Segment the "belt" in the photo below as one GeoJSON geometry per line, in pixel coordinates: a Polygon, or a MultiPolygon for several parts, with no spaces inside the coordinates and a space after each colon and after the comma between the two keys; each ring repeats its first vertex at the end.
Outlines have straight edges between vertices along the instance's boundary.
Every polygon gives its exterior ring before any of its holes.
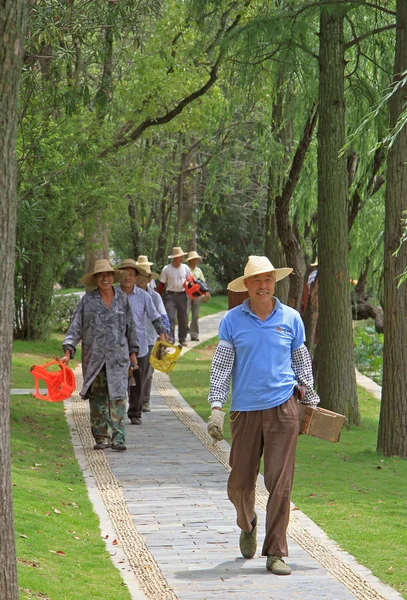
{"type": "Polygon", "coordinates": [[[167,294],[185,294],[185,291],[178,292],[172,291],[167,291],[167,294]]]}

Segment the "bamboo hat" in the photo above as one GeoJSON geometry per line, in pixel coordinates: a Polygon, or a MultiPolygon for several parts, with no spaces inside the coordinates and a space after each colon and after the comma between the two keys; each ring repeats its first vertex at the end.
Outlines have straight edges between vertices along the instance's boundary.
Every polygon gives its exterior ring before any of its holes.
{"type": "Polygon", "coordinates": [[[118,270],[113,267],[110,263],[108,259],[102,259],[95,261],[94,270],[90,273],[85,274],[80,280],[82,284],[86,287],[91,288],[97,288],[95,277],[98,273],[112,272],[114,276],[114,282],[121,282],[127,277],[127,272],[118,270]]]}
{"type": "Polygon", "coordinates": [[[244,271],[244,275],[235,279],[227,285],[228,289],[235,292],[241,292],[248,291],[243,281],[250,277],[264,273],[273,272],[276,274],[276,282],[288,276],[293,270],[292,268],[275,268],[267,257],[261,256],[249,256],[244,271]]]}
{"type": "Polygon", "coordinates": [[[147,275],[146,268],[147,267],[140,267],[137,262],[130,258],[127,258],[122,261],[118,268],[121,270],[125,270],[127,268],[131,268],[139,272],[143,275],[147,275]]]}
{"type": "Polygon", "coordinates": [[[137,262],[138,265],[142,267],[145,265],[149,265],[150,266],[154,264],[153,262],[148,261],[148,259],[147,255],[139,255],[136,262],[137,262]]]}
{"type": "Polygon", "coordinates": [[[187,262],[194,259],[202,259],[202,255],[201,257],[196,251],[190,251],[186,259],[187,262]]]}
{"type": "Polygon", "coordinates": [[[167,257],[171,259],[176,258],[182,256],[184,256],[188,254],[187,252],[183,252],[182,248],[180,247],[174,247],[173,246],[171,255],[170,255],[167,257]]]}
{"type": "Polygon", "coordinates": [[[151,276],[151,279],[157,279],[159,276],[159,274],[155,272],[152,272],[150,266],[155,263],[153,263],[148,261],[148,259],[146,255],[139,255],[139,256],[136,262],[137,268],[141,273],[143,275],[147,275],[151,276]]]}

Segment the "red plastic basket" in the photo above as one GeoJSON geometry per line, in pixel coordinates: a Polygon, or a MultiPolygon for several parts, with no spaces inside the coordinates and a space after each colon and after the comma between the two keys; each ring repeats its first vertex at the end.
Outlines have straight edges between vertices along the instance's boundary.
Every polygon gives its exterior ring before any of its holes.
{"type": "Polygon", "coordinates": [[[76,387],[75,377],[73,371],[68,367],[57,359],[41,365],[34,365],[30,371],[34,378],[35,384],[35,392],[33,396],[39,399],[54,402],[58,402],[69,398],[72,394],[76,387]],[[39,388],[39,379],[45,382],[47,386],[48,392],[45,396],[41,394],[39,388]],[[50,371],[46,369],[53,365],[58,365],[61,369],[58,371],[50,371]]]}

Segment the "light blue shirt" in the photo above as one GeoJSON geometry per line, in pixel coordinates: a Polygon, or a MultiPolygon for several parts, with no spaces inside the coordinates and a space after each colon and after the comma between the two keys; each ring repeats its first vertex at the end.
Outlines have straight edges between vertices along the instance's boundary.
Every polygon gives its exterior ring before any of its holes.
{"type": "Polygon", "coordinates": [[[222,320],[219,329],[219,343],[234,347],[235,357],[232,372],[232,390],[231,411],[248,411],[263,410],[275,407],[287,401],[293,393],[297,380],[292,368],[291,353],[305,342],[305,333],[302,319],[297,311],[281,303],[278,299],[274,297],[275,305],[273,312],[263,321],[250,310],[249,300],[245,300],[243,304],[229,311],[222,320]]]}
{"type": "Polygon", "coordinates": [[[150,322],[160,318],[160,314],[155,308],[149,293],[134,285],[133,291],[127,296],[131,307],[133,316],[136,326],[137,336],[140,348],[139,355],[140,358],[148,354],[148,340],[146,324],[148,318],[150,322]]]}
{"type": "MultiPolygon", "coordinates": [[[[170,329],[170,324],[165,308],[162,298],[156,291],[148,287],[147,286],[147,291],[151,298],[155,308],[159,314],[162,320],[164,326],[167,330],[168,333],[170,329]]],[[[148,341],[148,345],[150,346],[154,345],[157,338],[157,333],[154,327],[146,315],[145,319],[146,323],[148,341]]]]}

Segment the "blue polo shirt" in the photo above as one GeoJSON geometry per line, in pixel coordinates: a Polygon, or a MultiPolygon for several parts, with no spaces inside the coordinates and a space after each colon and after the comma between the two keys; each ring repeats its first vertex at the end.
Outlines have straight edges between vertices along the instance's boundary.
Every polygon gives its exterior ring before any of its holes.
{"type": "Polygon", "coordinates": [[[283,304],[274,296],[275,305],[273,312],[263,321],[251,311],[248,299],[243,304],[229,311],[222,320],[219,329],[219,339],[234,347],[235,357],[232,373],[232,390],[231,411],[247,411],[262,410],[275,407],[287,401],[293,393],[297,381],[291,365],[291,353],[305,342],[305,333],[302,319],[297,311],[283,304]]]}

